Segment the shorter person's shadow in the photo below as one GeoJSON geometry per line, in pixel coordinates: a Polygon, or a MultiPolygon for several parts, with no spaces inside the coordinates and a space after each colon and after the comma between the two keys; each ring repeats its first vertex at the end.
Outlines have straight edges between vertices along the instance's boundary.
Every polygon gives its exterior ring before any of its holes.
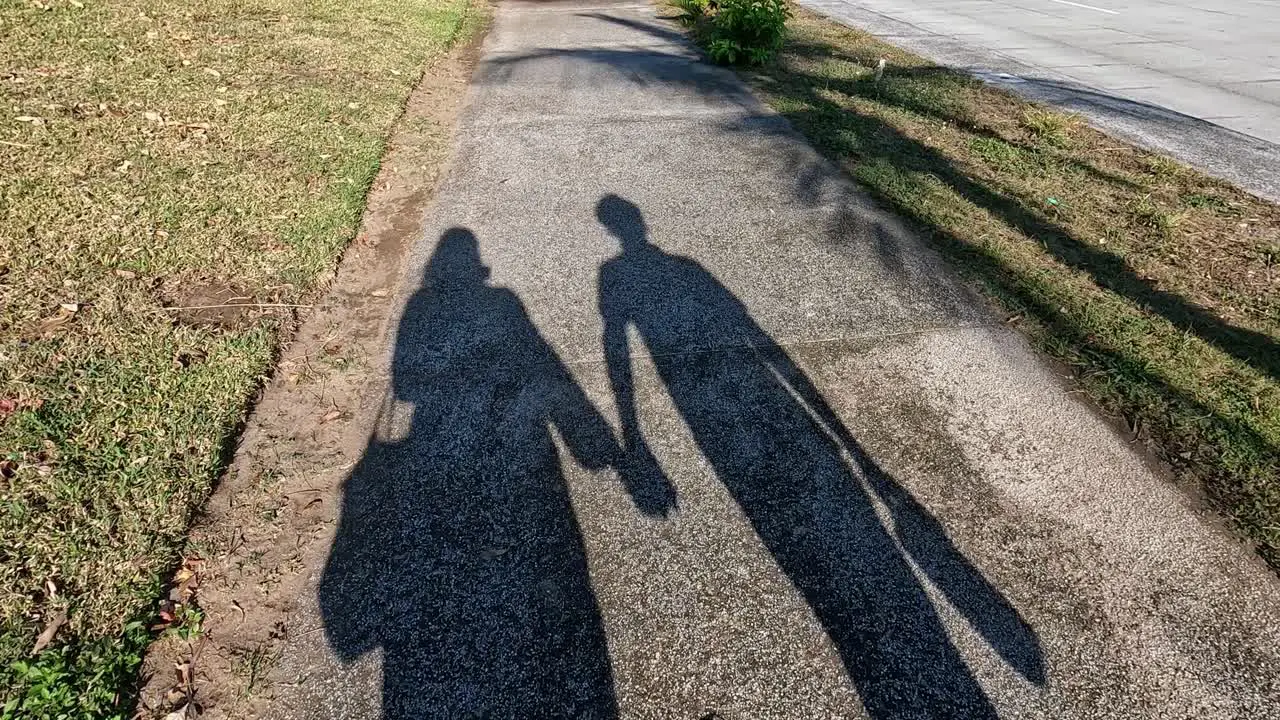
{"type": "Polygon", "coordinates": [[[741,302],[696,261],[664,252],[649,241],[643,215],[632,203],[610,195],[597,204],[598,219],[621,243],[622,253],[603,264],[599,276],[599,304],[604,323],[604,353],[619,413],[623,444],[634,477],[644,477],[635,467],[654,463],[640,425],[627,332],[633,327],[646,345],[652,363],[701,450],[791,582],[802,593],[836,647],[870,717],[878,720],[903,717],[996,718],[996,711],[951,640],[909,559],[1007,662],[1032,683],[1045,683],[1043,661],[1037,637],[1013,608],[954,547],[937,521],[867,454],[788,353],[757,325],[741,302]],[[875,497],[888,509],[888,528],[877,515],[875,497]]]}
{"type": "Polygon", "coordinates": [[[383,713],[385,718],[542,717],[608,718],[616,716],[614,688],[602,623],[589,579],[583,543],[552,436],[553,426],[578,462],[592,469],[615,464],[619,450],[609,427],[532,324],[516,295],[489,285],[474,236],[465,229],[445,232],[427,268],[423,286],[409,302],[399,327],[393,365],[394,399],[414,405],[411,426],[403,441],[373,441],[347,481],[339,529],[318,592],[328,640],[342,661],[350,661],[380,647],[383,651],[383,713]]]}

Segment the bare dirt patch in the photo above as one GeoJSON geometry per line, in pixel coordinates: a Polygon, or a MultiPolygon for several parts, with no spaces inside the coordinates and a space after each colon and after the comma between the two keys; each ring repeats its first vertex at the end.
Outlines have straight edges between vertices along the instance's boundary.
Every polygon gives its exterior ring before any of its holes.
{"type": "MultiPolygon", "coordinates": [[[[174,320],[192,325],[231,328],[238,326],[253,311],[264,306],[251,292],[233,286],[212,283],[190,286],[184,285],[169,289],[164,294],[164,307],[174,320]]],[[[278,301],[269,305],[279,305],[278,301]]]]}
{"type": "Polygon", "coordinates": [[[345,255],[330,291],[305,319],[249,419],[231,464],[192,531],[189,556],[200,558],[197,591],[189,601],[201,614],[199,631],[186,638],[171,633],[155,643],[147,657],[140,711],[144,717],[162,717],[174,710],[209,717],[253,717],[260,701],[271,696],[271,668],[281,643],[307,628],[295,628],[290,620],[296,596],[305,588],[309,569],[321,562],[333,530],[345,475],[359,458],[378,413],[385,386],[386,336],[398,304],[395,295],[404,260],[419,232],[425,209],[446,166],[451,134],[484,33],[480,32],[426,71],[393,135],[355,242],[345,255]]]}

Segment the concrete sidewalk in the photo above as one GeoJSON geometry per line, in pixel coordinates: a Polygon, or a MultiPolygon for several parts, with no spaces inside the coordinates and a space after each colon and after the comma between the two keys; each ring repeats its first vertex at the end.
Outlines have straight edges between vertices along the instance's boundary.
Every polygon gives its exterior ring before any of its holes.
{"type": "Polygon", "coordinates": [[[1253,555],[1210,525],[1131,445],[1094,413],[916,238],[871,204],[728,71],[708,66],[647,3],[503,2],[486,43],[451,164],[405,278],[402,316],[388,345],[389,391],[379,428],[347,482],[339,524],[291,626],[324,629],[294,636],[275,668],[275,718],[537,717],[725,718],[1268,717],[1280,711],[1280,586],[1253,555]]]}

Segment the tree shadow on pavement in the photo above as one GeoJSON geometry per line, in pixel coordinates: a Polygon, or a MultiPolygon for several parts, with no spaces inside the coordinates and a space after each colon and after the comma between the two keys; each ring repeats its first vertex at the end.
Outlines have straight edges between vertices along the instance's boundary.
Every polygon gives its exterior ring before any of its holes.
{"type": "Polygon", "coordinates": [[[531,322],[520,300],[509,290],[489,286],[474,236],[464,228],[446,231],[428,265],[422,288],[409,301],[400,323],[392,368],[394,400],[414,407],[406,438],[392,441],[374,438],[346,483],[340,524],[318,591],[328,642],[345,663],[380,648],[383,652],[383,714],[391,720],[431,717],[616,717],[617,710],[603,627],[589,579],[582,537],[574,514],[551,432],[553,427],[578,463],[592,469],[614,464],[619,452],[610,429],[531,322]]]}
{"type": "MultiPolygon", "coordinates": [[[[1095,284],[1154,312],[1271,377],[1280,379],[1280,345],[1265,333],[1232,325],[1210,310],[1176,293],[1159,287],[1139,273],[1121,256],[1081,240],[1066,228],[1020,198],[1007,195],[970,176],[938,150],[910,138],[875,117],[851,112],[828,98],[832,91],[849,95],[883,99],[883,92],[874,81],[808,78],[802,73],[786,72],[787,82],[778,86],[775,91],[795,104],[795,111],[781,113],[825,152],[846,155],[849,149],[837,147],[852,137],[861,138],[859,149],[852,153],[862,164],[882,159],[891,162],[899,175],[913,173],[932,174],[964,198],[1027,237],[1037,240],[1062,263],[1088,274],[1095,284]]],[[[900,200],[900,196],[868,182],[868,188],[878,196],[891,202],[895,210],[919,221],[921,212],[900,200]]],[[[917,113],[932,115],[954,123],[964,119],[913,103],[886,101],[917,113]]],[[[894,76],[882,84],[891,87],[894,76]]],[[[902,72],[909,78],[912,68],[902,72]]],[[[942,71],[958,78],[956,72],[942,71]]]]}
{"type": "MultiPolygon", "coordinates": [[[[1052,286],[987,243],[980,234],[946,219],[933,204],[933,185],[939,185],[1039,245],[1056,261],[1087,276],[1096,287],[1110,292],[1127,307],[1118,324],[1150,312],[1266,377],[1280,380],[1280,343],[1269,333],[1233,324],[1208,308],[1142,275],[1123,255],[1080,238],[1029,201],[971,175],[943,152],[911,137],[873,115],[852,111],[833,99],[835,93],[871,98],[878,93],[873,80],[831,80],[780,66],[766,91],[789,108],[782,113],[824,156],[848,169],[877,202],[927,234],[963,271],[996,293],[1015,315],[1028,317],[1045,330],[1042,341],[1056,355],[1101,381],[1092,384],[1104,408],[1123,415],[1136,439],[1150,432],[1160,453],[1177,467],[1188,467],[1216,504],[1230,515],[1259,543],[1259,552],[1275,567],[1280,561],[1280,535],[1274,529],[1278,494],[1271,480],[1280,461],[1280,446],[1268,432],[1264,406],[1237,404],[1238,394],[1258,392],[1252,375],[1224,363],[1211,393],[1204,381],[1178,376],[1156,352],[1137,344],[1120,344],[1088,324],[1089,314],[1069,313],[1053,296],[1052,286]]],[[[945,119],[948,114],[909,106],[904,109],[945,119]]]]}
{"type": "Polygon", "coordinates": [[[650,359],[697,444],[792,584],[801,592],[830,637],[871,718],[905,717],[996,718],[996,711],[953,644],[912,562],[1008,664],[1033,683],[1044,685],[1046,670],[1037,637],[1003,596],[951,543],[939,523],[867,454],[805,374],[749,314],[745,306],[695,260],[666,253],[649,241],[643,216],[635,204],[611,195],[598,204],[598,219],[621,244],[622,252],[601,266],[598,300],[604,323],[604,352],[621,424],[622,444],[633,465],[653,461],[641,429],[627,333],[632,327],[644,341],[650,359]],[[878,503],[887,508],[887,523],[877,513],[878,503]]]}
{"type": "MultiPolygon", "coordinates": [[[[787,70],[774,72],[766,91],[795,109],[781,112],[827,156],[851,156],[863,164],[882,159],[893,164],[899,174],[924,173],[935,175],[959,195],[1021,233],[1043,244],[1059,261],[1088,274],[1097,285],[1154,312],[1272,378],[1280,379],[1280,344],[1264,332],[1235,325],[1179,293],[1156,286],[1116,253],[1090,245],[1022,199],[1010,196],[970,176],[941,151],[908,137],[872,115],[851,111],[831,99],[833,93],[865,98],[968,128],[972,132],[990,134],[976,127],[938,85],[949,83],[957,87],[976,81],[963,73],[940,67],[893,67],[877,82],[872,75],[856,78],[834,78],[787,70]]],[[[594,13],[595,18],[671,42],[678,33],[657,25],[594,13]]],[[[863,180],[874,195],[889,202],[895,210],[919,222],[919,213],[899,200],[898,196],[863,180]]],[[[791,42],[785,52],[813,57],[831,49],[824,45],[791,42]]],[[[1085,164],[1072,162],[1101,181],[1134,187],[1130,181],[1085,164]]],[[[740,98],[742,90],[733,83],[722,79],[699,90],[715,96],[728,86],[731,97],[740,98]]],[[[620,58],[584,57],[587,61],[619,64],[620,58]]],[[[668,83],[677,78],[669,70],[660,80],[668,83]]],[[[643,77],[643,70],[630,66],[629,71],[643,77]]]]}
{"type": "MultiPolygon", "coordinates": [[[[1239,401],[1255,392],[1253,373],[1280,380],[1280,343],[1260,325],[1236,324],[1174,288],[1144,276],[1122,254],[1081,237],[1045,211],[1043,198],[1025,197],[975,175],[943,151],[902,132],[874,114],[861,112],[837,100],[839,94],[972,128],[966,113],[935,93],[912,91],[943,76],[961,84],[975,81],[947,68],[890,67],[879,84],[872,78],[834,78],[782,64],[748,73],[790,124],[780,123],[732,71],[685,59],[694,50],[686,38],[684,46],[663,54],[655,50],[541,50],[534,56],[509,56],[500,60],[500,71],[510,73],[522,63],[553,58],[602,64],[640,82],[652,81],[738,107],[742,112],[721,122],[724,136],[773,134],[782,140],[777,149],[796,179],[794,197],[810,205],[845,204],[855,209],[841,212],[867,230],[860,192],[833,190],[847,171],[879,206],[907,220],[971,277],[995,292],[1017,317],[1024,314],[1044,330],[1040,344],[1096,381],[1088,383],[1102,407],[1125,418],[1136,436],[1152,435],[1162,456],[1179,467],[1187,464],[1211,497],[1260,543],[1259,552],[1274,566],[1280,566],[1280,535],[1275,529],[1276,489],[1272,478],[1280,460],[1280,450],[1260,408],[1239,401]],[[1043,279],[987,243],[984,235],[956,225],[932,200],[935,187],[953,195],[1046,250],[1054,260],[1080,273],[1126,306],[1125,321],[1145,322],[1148,313],[1236,359],[1244,369],[1225,365],[1212,393],[1200,379],[1188,379],[1161,367],[1157,353],[1136,342],[1115,343],[1091,325],[1090,313],[1066,312],[1043,279]],[[666,55],[659,64],[645,58],[666,55]],[[828,161],[814,157],[809,144],[828,161]]],[[[597,14],[593,17],[675,44],[680,34],[661,24],[597,14]]],[[[810,60],[827,55],[866,66],[869,59],[841,56],[837,46],[791,40],[783,55],[795,48],[810,60]]],[[[1128,180],[1094,167],[1076,166],[1101,183],[1132,189],[1128,180]]],[[[877,245],[883,260],[904,240],[895,234],[877,245]]],[[[833,244],[850,233],[834,231],[850,224],[842,218],[826,237],[833,244]]]]}

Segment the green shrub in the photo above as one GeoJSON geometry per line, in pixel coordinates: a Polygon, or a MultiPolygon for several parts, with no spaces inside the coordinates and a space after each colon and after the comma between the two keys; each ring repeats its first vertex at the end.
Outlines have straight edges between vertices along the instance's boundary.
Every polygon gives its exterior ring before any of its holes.
{"type": "Polygon", "coordinates": [[[791,13],[785,0],[718,0],[669,0],[670,4],[681,12],[677,17],[680,22],[693,27],[695,38],[705,47],[712,61],[723,64],[764,64],[782,47],[786,23],[791,13]]]}

